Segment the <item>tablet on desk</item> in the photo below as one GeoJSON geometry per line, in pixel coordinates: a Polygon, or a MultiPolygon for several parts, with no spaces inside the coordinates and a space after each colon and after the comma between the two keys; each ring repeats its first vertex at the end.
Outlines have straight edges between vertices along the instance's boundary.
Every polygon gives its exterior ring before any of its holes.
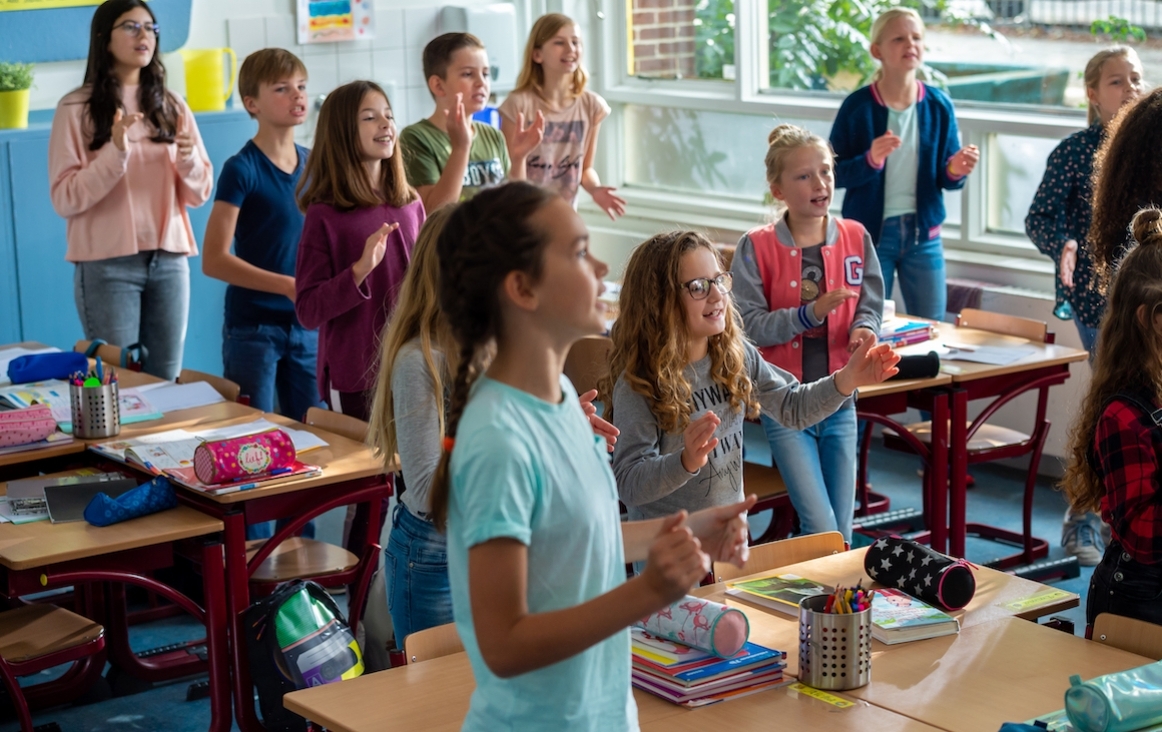
{"type": "Polygon", "coordinates": [[[83,521],[86,507],[98,493],[105,493],[113,499],[138,486],[134,479],[120,479],[105,482],[55,486],[45,486],[44,491],[50,520],[55,524],[69,522],[83,521]]]}

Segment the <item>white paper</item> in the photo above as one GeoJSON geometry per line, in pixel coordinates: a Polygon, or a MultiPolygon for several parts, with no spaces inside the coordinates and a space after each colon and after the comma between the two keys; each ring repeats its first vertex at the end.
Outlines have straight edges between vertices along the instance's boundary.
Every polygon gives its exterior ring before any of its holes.
{"type": "Polygon", "coordinates": [[[957,361],[962,361],[1001,366],[1010,364],[1037,353],[1037,348],[1033,346],[961,346],[951,343],[944,343],[945,348],[950,352],[941,358],[957,361]]]}
{"type": "Polygon", "coordinates": [[[25,514],[15,514],[9,504],[7,497],[0,497],[0,522],[6,523],[10,522],[18,525],[21,524],[47,520],[49,519],[47,508],[42,512],[38,512],[25,514]]]}
{"type": "Polygon", "coordinates": [[[19,356],[60,352],[60,349],[53,347],[49,347],[38,349],[28,349],[21,347],[10,347],[12,348],[0,349],[0,386],[6,386],[12,384],[7,375],[9,364],[19,356]]]}
{"type": "MultiPolygon", "coordinates": [[[[148,394],[148,399],[153,408],[163,413],[209,405],[226,401],[209,383],[203,381],[183,384],[176,384],[167,382],[157,385],[149,385],[148,394]]],[[[147,391],[142,387],[138,387],[138,392],[147,391]]]]}

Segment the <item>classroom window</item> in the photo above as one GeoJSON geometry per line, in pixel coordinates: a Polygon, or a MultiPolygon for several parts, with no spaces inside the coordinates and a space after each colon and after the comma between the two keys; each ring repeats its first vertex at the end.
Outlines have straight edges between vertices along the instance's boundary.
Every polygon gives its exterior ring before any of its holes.
{"type": "Polygon", "coordinates": [[[1049,154],[1059,144],[1058,140],[1024,136],[997,134],[991,135],[986,148],[988,156],[986,166],[987,215],[988,229],[993,232],[1021,234],[1025,232],[1024,220],[1043,176],[1049,154]]]}
{"type": "Polygon", "coordinates": [[[628,75],[656,79],[688,79],[695,78],[732,81],[735,77],[734,27],[735,23],[734,0],[631,0],[627,18],[628,60],[628,75]]]}

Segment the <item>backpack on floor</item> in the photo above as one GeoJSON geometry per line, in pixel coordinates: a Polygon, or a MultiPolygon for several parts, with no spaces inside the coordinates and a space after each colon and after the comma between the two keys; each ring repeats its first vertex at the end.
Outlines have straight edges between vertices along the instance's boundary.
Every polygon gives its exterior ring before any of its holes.
{"type": "Polygon", "coordinates": [[[306,720],[283,707],[283,695],[296,690],[354,678],[363,673],[364,667],[360,648],[336,603],[324,589],[314,582],[297,580],[280,585],[271,595],[256,602],[247,609],[244,620],[252,680],[258,691],[260,709],[265,727],[271,732],[307,732],[306,720]]]}

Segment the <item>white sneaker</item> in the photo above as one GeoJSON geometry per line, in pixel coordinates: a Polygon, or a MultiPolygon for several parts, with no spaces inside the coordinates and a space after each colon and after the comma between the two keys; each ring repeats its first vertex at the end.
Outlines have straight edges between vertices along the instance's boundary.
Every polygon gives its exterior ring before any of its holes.
{"type": "Polygon", "coordinates": [[[1067,513],[1062,532],[1062,545],[1068,554],[1075,556],[1081,566],[1097,566],[1101,561],[1104,553],[1105,545],[1102,533],[1100,516],[1092,513],[1080,514],[1067,513]]]}

